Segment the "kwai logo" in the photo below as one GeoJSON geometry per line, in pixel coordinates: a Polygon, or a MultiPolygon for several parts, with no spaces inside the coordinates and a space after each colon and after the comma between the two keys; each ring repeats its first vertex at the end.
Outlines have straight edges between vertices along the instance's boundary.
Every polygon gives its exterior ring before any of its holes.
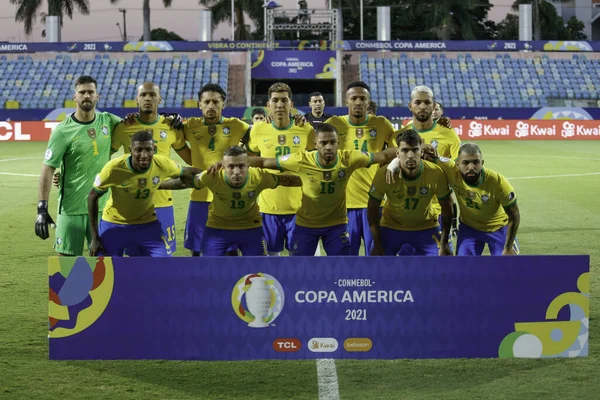
{"type": "Polygon", "coordinates": [[[284,292],[282,286],[273,276],[263,273],[245,275],[236,283],[232,292],[232,305],[235,312],[238,317],[247,323],[249,327],[258,328],[268,327],[279,315],[284,307],[285,299],[284,292]]]}

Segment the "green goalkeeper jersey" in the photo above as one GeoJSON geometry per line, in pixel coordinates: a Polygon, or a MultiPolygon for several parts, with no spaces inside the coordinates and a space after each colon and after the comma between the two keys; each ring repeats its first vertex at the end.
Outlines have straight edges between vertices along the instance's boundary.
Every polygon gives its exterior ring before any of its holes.
{"type": "Polygon", "coordinates": [[[88,210],[87,201],[89,193],[93,185],[95,177],[110,159],[111,135],[114,127],[120,122],[121,118],[107,112],[96,112],[94,120],[90,122],[84,123],[75,119],[74,114],[63,121],[52,130],[45,155],[45,164],[54,168],[61,167],[61,174],[58,201],[58,213],[64,215],[76,215],[87,214],[88,210]]]}

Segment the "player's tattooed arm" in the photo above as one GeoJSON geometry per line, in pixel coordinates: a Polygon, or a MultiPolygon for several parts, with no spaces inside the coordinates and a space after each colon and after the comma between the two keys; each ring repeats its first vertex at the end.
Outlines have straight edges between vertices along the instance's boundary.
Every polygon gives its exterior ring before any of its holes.
{"type": "Polygon", "coordinates": [[[442,209],[441,214],[441,218],[442,222],[441,227],[441,235],[438,256],[449,256],[453,255],[453,254],[449,246],[449,240],[453,214],[452,207],[452,201],[450,196],[448,196],[444,199],[439,201],[442,209]]]}
{"type": "Polygon", "coordinates": [[[296,187],[301,187],[302,185],[302,181],[300,177],[296,175],[278,175],[279,185],[279,186],[296,187]]]}
{"type": "Polygon", "coordinates": [[[383,151],[377,152],[378,153],[373,153],[373,157],[372,164],[386,164],[390,162],[395,158],[396,158],[397,149],[398,148],[394,147],[393,148],[389,148],[383,151]]]}
{"type": "Polygon", "coordinates": [[[177,178],[165,180],[159,186],[159,190],[178,190],[190,188],[195,188],[194,181],[195,177],[202,172],[201,170],[193,167],[185,167],[181,176],[177,178]]]}
{"type": "Polygon", "coordinates": [[[502,255],[516,255],[517,253],[515,249],[514,244],[517,233],[520,223],[520,213],[519,208],[516,202],[514,204],[508,207],[503,207],[508,216],[508,220],[507,231],[506,239],[502,255]]]}
{"type": "Polygon", "coordinates": [[[251,157],[253,156],[249,157],[249,164],[251,167],[268,169],[279,170],[277,163],[275,158],[251,157]]]}

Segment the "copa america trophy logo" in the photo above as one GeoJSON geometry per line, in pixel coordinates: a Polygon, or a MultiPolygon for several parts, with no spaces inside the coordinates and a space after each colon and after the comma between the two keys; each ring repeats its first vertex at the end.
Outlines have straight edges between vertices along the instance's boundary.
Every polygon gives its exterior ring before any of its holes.
{"type": "Polygon", "coordinates": [[[278,317],[282,310],[285,302],[285,298],[282,286],[272,275],[262,273],[244,275],[235,285],[232,294],[232,306],[237,316],[244,321],[247,322],[249,327],[256,328],[261,328],[268,327],[278,317]]]}

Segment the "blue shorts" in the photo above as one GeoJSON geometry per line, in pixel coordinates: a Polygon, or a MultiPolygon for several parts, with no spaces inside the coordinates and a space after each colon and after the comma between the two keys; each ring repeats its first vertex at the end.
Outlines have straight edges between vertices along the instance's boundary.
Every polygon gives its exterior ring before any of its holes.
{"type": "Polygon", "coordinates": [[[142,224],[128,225],[111,223],[101,219],[99,226],[99,235],[106,253],[103,255],[122,257],[126,248],[136,247],[139,251],[138,256],[165,257],[171,255],[168,252],[166,240],[163,235],[160,223],[158,221],[142,224]]]}
{"type": "Polygon", "coordinates": [[[287,215],[278,215],[261,213],[262,216],[264,237],[267,244],[267,248],[269,252],[279,252],[283,251],[284,247],[289,251],[291,250],[291,245],[293,238],[296,217],[295,214],[287,215]]]}
{"type": "Polygon", "coordinates": [[[186,223],[184,237],[184,248],[197,252],[201,252],[201,243],[208,216],[208,208],[210,204],[209,202],[190,201],[186,223]]]}
{"type": "Polygon", "coordinates": [[[419,231],[404,231],[381,227],[381,238],[384,251],[386,256],[407,255],[418,255],[437,256],[439,248],[438,244],[440,239],[439,228],[437,227],[419,231]],[[410,247],[415,250],[410,253],[405,252],[405,249],[410,247]]]}
{"type": "Polygon", "coordinates": [[[355,208],[351,209],[347,209],[348,223],[347,227],[351,250],[350,255],[359,255],[359,252],[361,244],[361,240],[363,240],[365,245],[365,255],[370,255],[370,251],[373,243],[373,239],[370,230],[367,215],[367,208],[355,208]]]}
{"type": "Polygon", "coordinates": [[[293,242],[293,248],[289,255],[296,256],[314,256],[319,240],[322,239],[324,248],[328,256],[350,255],[350,243],[346,224],[341,224],[335,226],[323,228],[310,228],[297,225],[295,226],[293,242]]]}
{"type": "MultiPolygon", "coordinates": [[[[503,248],[506,240],[507,226],[505,226],[493,232],[484,232],[471,227],[461,222],[457,242],[457,255],[462,256],[466,256],[481,255],[486,244],[487,244],[491,255],[496,256],[502,255],[503,248]]],[[[514,246],[515,252],[519,254],[518,242],[515,238],[514,246]]]]}
{"type": "MultiPolygon", "coordinates": [[[[167,245],[167,251],[169,255],[176,251],[176,235],[174,215],[174,210],[173,206],[155,208],[156,216],[161,225],[162,230],[162,234],[166,241],[167,245]]],[[[126,249],[126,254],[130,256],[140,256],[140,250],[134,246],[126,249]]]]}
{"type": "Polygon", "coordinates": [[[242,230],[228,230],[205,227],[200,246],[200,252],[202,256],[225,256],[228,251],[233,247],[239,248],[243,256],[267,256],[267,250],[266,243],[264,239],[262,227],[242,230]]]}

